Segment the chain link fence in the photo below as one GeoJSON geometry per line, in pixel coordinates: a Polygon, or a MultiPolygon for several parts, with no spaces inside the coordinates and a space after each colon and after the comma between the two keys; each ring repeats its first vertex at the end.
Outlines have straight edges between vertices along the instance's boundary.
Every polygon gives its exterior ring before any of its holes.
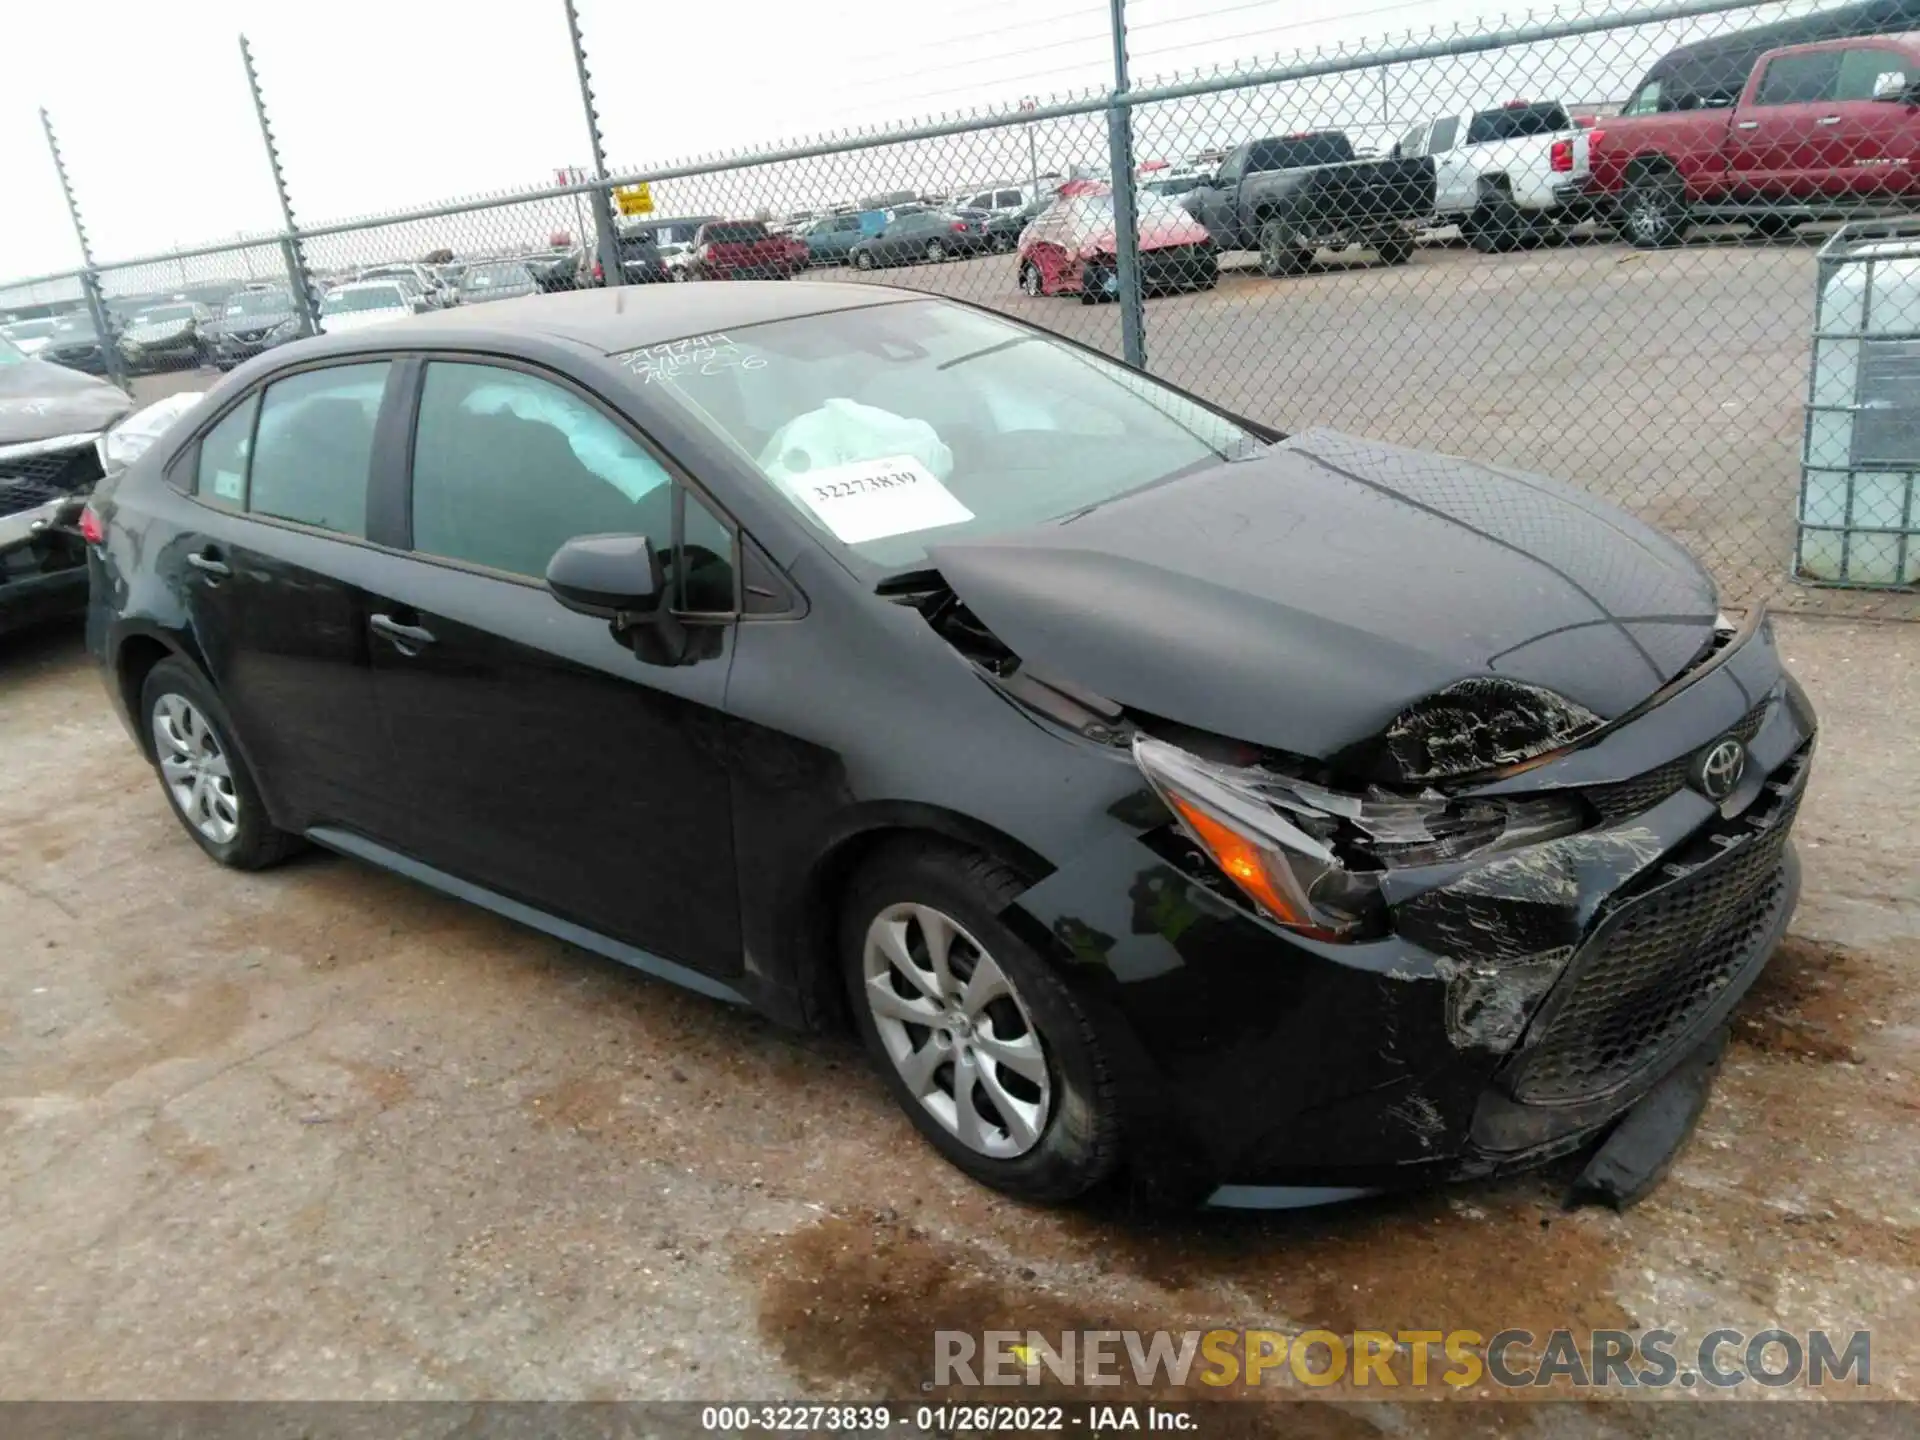
{"type": "MultiPolygon", "coordinates": [[[[1920,447],[1920,242],[1897,217],[1920,206],[1920,45],[1920,0],[1845,5],[1688,3],[1626,9],[1576,4],[1510,21],[1127,88],[1123,57],[1113,89],[742,155],[558,176],[550,192],[513,192],[96,269],[105,306],[127,325],[167,303],[208,307],[193,355],[116,345],[129,371],[233,362],[305,329],[291,294],[311,286],[320,319],[388,306],[401,312],[601,284],[705,283],[746,276],[914,287],[1010,313],[1126,359],[1215,401],[1288,431],[1324,426],[1571,480],[1679,537],[1717,576],[1729,605],[1920,619],[1920,518],[1912,497],[1920,447]]],[[[79,309],[79,274],[0,286],[0,312],[79,309]]]]}

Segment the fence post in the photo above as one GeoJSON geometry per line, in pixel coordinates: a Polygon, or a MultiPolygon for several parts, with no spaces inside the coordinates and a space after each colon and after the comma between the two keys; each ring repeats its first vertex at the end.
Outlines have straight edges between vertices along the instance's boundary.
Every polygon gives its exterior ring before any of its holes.
{"type": "Polygon", "coordinates": [[[302,335],[319,334],[319,320],[313,285],[306,264],[284,174],[247,37],[241,33],[239,43],[247,79],[285,226],[281,244],[291,289],[297,303],[302,335]]]}
{"type": "Polygon", "coordinates": [[[1130,89],[1125,21],[1125,0],[1109,0],[1114,58],[1114,103],[1107,108],[1116,244],[1117,277],[1123,356],[1129,366],[1145,370],[1146,356],[1131,129],[1131,109],[1118,101],[1130,89]]]}
{"type": "Polygon", "coordinates": [[[587,123],[596,188],[590,194],[596,229],[596,249],[602,272],[602,284],[621,285],[625,281],[606,182],[607,173],[603,144],[579,22],[575,0],[563,0],[576,72],[587,123]]]}
{"type": "Polygon", "coordinates": [[[131,387],[103,299],[87,233],[48,111],[43,106],[39,114],[51,155],[75,232],[83,263],[79,276],[83,295],[101,347],[103,364],[109,378],[114,384],[131,394],[131,387]]]}

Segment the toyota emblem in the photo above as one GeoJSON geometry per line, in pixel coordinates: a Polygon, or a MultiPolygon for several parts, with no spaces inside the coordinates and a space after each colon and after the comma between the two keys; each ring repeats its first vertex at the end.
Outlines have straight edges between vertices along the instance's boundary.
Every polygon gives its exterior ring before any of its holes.
{"type": "Polygon", "coordinates": [[[1737,787],[1744,774],[1746,763],[1746,750],[1738,738],[1726,737],[1714,743],[1702,753],[1694,768],[1694,784],[1705,796],[1715,802],[1724,801],[1737,787]]]}

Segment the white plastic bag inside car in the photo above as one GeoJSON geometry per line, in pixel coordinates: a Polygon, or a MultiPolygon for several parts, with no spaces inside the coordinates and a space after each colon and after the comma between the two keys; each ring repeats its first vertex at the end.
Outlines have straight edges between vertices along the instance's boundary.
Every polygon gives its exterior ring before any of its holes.
{"type": "Polygon", "coordinates": [[[204,391],[186,391],[173,394],[131,412],[95,442],[103,471],[110,473],[131,465],[170,429],[172,425],[196,406],[203,397],[204,391]]]}
{"type": "Polygon", "coordinates": [[[757,464],[774,480],[788,481],[804,477],[807,473],[844,465],[899,456],[912,456],[942,482],[952,475],[953,455],[929,423],[838,396],[780,426],[764,447],[757,464]]]}

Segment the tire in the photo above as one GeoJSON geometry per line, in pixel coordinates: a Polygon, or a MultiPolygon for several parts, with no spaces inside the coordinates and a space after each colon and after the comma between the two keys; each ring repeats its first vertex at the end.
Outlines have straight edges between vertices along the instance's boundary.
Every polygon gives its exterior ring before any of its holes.
{"type": "Polygon", "coordinates": [[[1469,245],[1480,254],[1507,253],[1522,244],[1526,225],[1525,219],[1506,194],[1496,193],[1492,198],[1480,201],[1461,223],[1461,230],[1469,245]]]}
{"type": "Polygon", "coordinates": [[[1269,219],[1261,223],[1259,230],[1260,269],[1267,277],[1274,278],[1303,273],[1311,264],[1312,252],[1297,245],[1289,228],[1280,219],[1269,219]]]}
{"type": "Polygon", "coordinates": [[[875,263],[871,252],[863,250],[854,253],[853,262],[855,268],[865,271],[874,269],[875,263]]]}
{"type": "Polygon", "coordinates": [[[1030,260],[1022,263],[1019,274],[1019,286],[1023,293],[1033,298],[1039,298],[1045,295],[1044,278],[1037,264],[1030,260]]]}
{"type": "Polygon", "coordinates": [[[1080,300],[1083,305],[1091,306],[1104,302],[1107,298],[1107,283],[1110,272],[1107,267],[1088,263],[1081,268],[1080,300]]]}
{"type": "Polygon", "coordinates": [[[1015,875],[988,857],[929,840],[884,851],[858,875],[844,899],[840,941],[850,1004],[863,1039],[892,1094],[927,1140],[958,1168],[983,1184],[1025,1201],[1060,1202],[1082,1195],[1107,1179],[1121,1158],[1118,1088],[1094,1022],[1054,969],[997,917],[1023,887],[1015,875]],[[986,1005],[938,1007],[924,995],[921,984],[959,994],[967,976],[980,977],[983,962],[997,967],[1007,992],[986,1005]],[[952,986],[939,985],[925,939],[945,926],[950,944],[952,986]],[[957,1099],[968,1063],[975,1082],[965,1087],[976,1119],[967,1140],[957,1099]],[[909,979],[877,941],[886,932],[904,942],[894,953],[911,962],[919,979],[909,979]],[[906,1072],[920,1056],[938,1057],[921,1088],[909,1082],[906,1072]],[[918,1026],[905,1017],[916,1010],[945,1025],[918,1026]],[[1018,1070],[998,1059],[989,1044],[1019,1063],[1018,1070]],[[956,1021],[961,1014],[980,1014],[980,1023],[956,1021]]]}
{"type": "Polygon", "coordinates": [[[1638,176],[1628,184],[1621,200],[1621,222],[1627,238],[1638,248],[1660,248],[1678,243],[1687,227],[1688,219],[1683,186],[1677,176],[1663,172],[1638,176]]]}
{"type": "Polygon", "coordinates": [[[1764,214],[1754,219],[1753,228],[1758,236],[1771,240],[1786,237],[1792,233],[1796,222],[1792,217],[1778,214],[1764,214]]]}
{"type": "Polygon", "coordinates": [[[143,684],[140,702],[141,725],[171,811],[194,841],[218,863],[240,870],[259,870],[278,863],[303,846],[302,838],[273,827],[257,786],[238,749],[231,743],[232,723],[218,698],[190,663],[171,658],[157,662],[143,684]],[[194,800],[182,797],[170,775],[193,773],[194,800]],[[195,758],[203,762],[197,773],[184,767],[195,758]],[[197,805],[199,819],[188,810],[197,805]]]}
{"type": "Polygon", "coordinates": [[[1372,247],[1382,264],[1390,266],[1402,265],[1409,262],[1415,248],[1412,238],[1402,235],[1391,235],[1375,239],[1372,247]]]}
{"type": "Polygon", "coordinates": [[[937,240],[928,241],[925,251],[925,257],[928,263],[939,263],[948,258],[948,252],[943,243],[937,240]]]}

